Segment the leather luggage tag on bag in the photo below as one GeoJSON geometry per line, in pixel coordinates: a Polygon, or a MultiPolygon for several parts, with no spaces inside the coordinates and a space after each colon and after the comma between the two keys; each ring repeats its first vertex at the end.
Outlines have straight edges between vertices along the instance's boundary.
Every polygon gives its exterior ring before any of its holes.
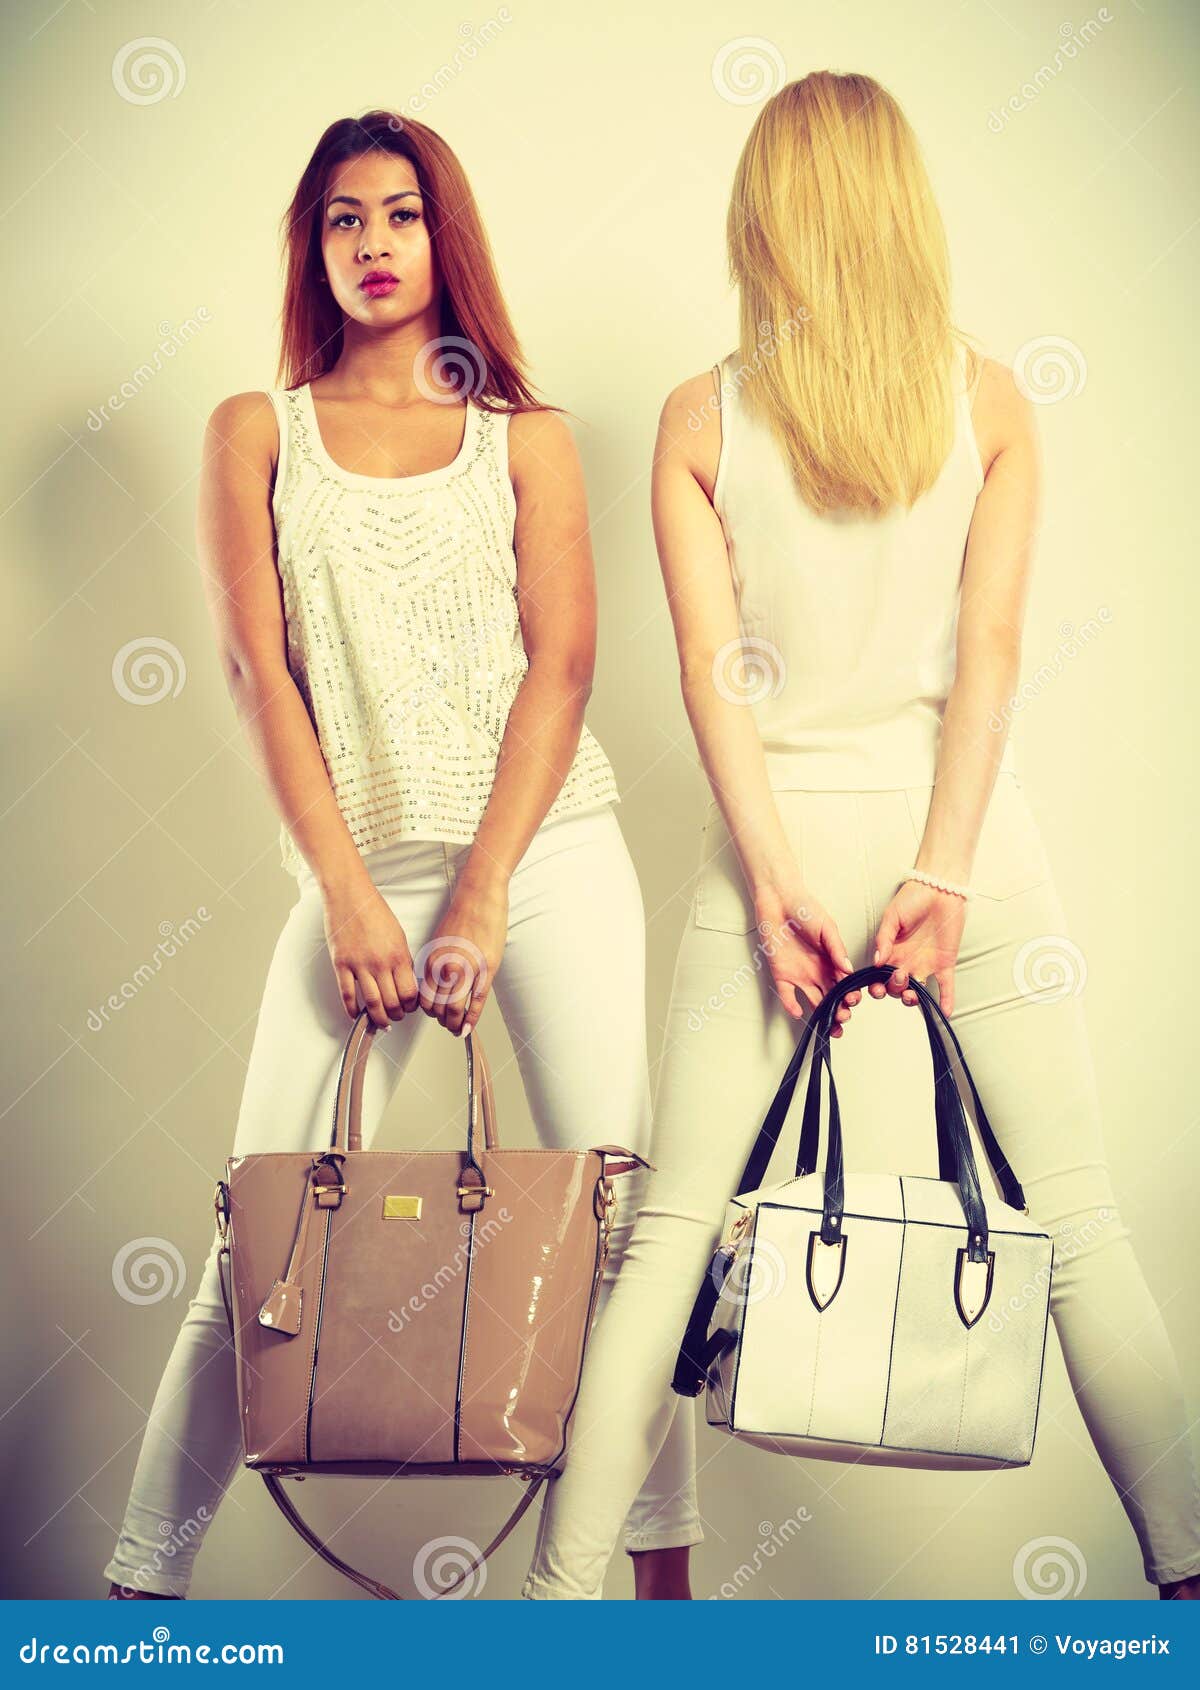
{"type": "Polygon", "coordinates": [[[262,1326],[293,1336],[300,1332],[301,1320],[302,1287],[294,1283],[277,1279],[263,1302],[257,1318],[262,1326]]]}
{"type": "Polygon", "coordinates": [[[421,1196],[397,1195],[385,1195],[383,1199],[383,1219],[421,1219],[422,1201],[421,1196]]]}

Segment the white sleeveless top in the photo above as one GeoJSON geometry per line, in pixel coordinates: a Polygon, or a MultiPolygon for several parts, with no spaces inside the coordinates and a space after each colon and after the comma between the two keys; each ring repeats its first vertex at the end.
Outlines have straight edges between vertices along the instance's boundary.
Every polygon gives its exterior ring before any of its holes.
{"type": "MultiPolygon", "coordinates": [[[[736,592],[743,646],[723,663],[723,685],[750,705],[761,733],[772,789],[885,789],[933,784],[944,708],[955,673],[959,593],[968,529],[984,476],[973,429],[961,353],[957,366],[954,443],[937,481],[908,512],[899,506],[876,520],[853,513],[817,515],[793,485],[785,455],[766,425],[751,416],[739,399],[738,354],[727,355],[713,370],[720,384],[722,441],[712,503],[723,524],[736,592]]],[[[1014,770],[1011,740],[1006,742],[1000,767],[1014,770]]]]}
{"type": "MultiPolygon", "coordinates": [[[[273,501],[290,670],[312,719],[341,814],[359,851],[373,851],[404,838],[472,843],[491,791],[510,706],[528,666],[517,611],[514,529],[517,502],[508,473],[508,417],[466,402],[463,445],[451,465],[398,479],[363,475],[338,467],[323,446],[310,387],[269,392],[279,423],[280,446],[273,501]]],[[[619,799],[613,770],[585,725],[574,760],[545,820],[619,799]]],[[[305,864],[285,824],[280,839],[283,868],[298,876],[305,864]]]]}

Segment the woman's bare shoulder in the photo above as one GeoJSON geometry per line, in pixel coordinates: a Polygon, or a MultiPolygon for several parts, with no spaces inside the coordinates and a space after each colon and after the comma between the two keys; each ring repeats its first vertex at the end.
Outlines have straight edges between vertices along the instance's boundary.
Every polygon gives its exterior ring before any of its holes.
{"type": "Polygon", "coordinates": [[[721,403],[713,371],[709,368],[681,382],[668,393],[660,411],[656,462],[682,461],[711,498],[721,449],[721,403]]]}
{"type": "Polygon", "coordinates": [[[1035,407],[1011,366],[991,357],[982,357],[972,409],[972,419],[985,471],[1001,452],[1033,436],[1035,424],[1035,407]]]}
{"type": "Polygon", "coordinates": [[[248,467],[273,469],[279,450],[279,429],[274,406],[266,391],[248,391],[232,395],[219,402],[211,412],[207,422],[206,445],[210,454],[224,450],[246,462],[248,467]]]}
{"type": "Polygon", "coordinates": [[[663,403],[661,417],[663,421],[684,427],[692,434],[698,434],[713,417],[719,414],[720,404],[713,370],[709,368],[682,381],[668,393],[663,403]]]}

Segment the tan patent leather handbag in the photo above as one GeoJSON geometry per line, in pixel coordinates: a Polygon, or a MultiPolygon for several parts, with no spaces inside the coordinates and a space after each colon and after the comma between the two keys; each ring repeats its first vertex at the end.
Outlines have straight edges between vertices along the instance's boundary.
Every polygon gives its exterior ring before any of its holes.
{"type": "Polygon", "coordinates": [[[463,1036],[467,1063],[466,1150],[363,1150],[360,1119],[363,1075],[376,1030],[363,1010],[350,1031],[341,1059],[329,1149],[230,1156],[215,1192],[221,1284],[235,1350],[244,1462],[259,1473],[290,1524],[320,1556],[377,1598],[399,1599],[398,1593],[340,1560],[298,1514],[279,1481],[312,1473],[380,1476],[513,1475],[530,1484],[497,1536],[442,1596],[482,1565],[561,1466],[615,1212],[613,1176],[648,1164],[637,1154],[612,1144],[579,1151],[500,1148],[491,1080],[478,1034],[463,1036]]]}

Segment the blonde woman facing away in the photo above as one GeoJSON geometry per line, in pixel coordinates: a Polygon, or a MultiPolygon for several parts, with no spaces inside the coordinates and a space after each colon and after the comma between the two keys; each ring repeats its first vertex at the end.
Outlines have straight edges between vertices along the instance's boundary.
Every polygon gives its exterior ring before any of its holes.
{"type": "MultiPolygon", "coordinates": [[[[366,1147],[429,1019],[456,1035],[475,1025],[494,983],[541,1142],[565,1149],[619,1141],[644,1153],[650,1129],[644,1010],[644,914],[638,882],[612,806],[618,794],[610,764],[583,722],[595,654],[595,597],[584,488],[575,446],[562,418],[532,397],[469,182],[449,146],[426,126],[381,110],[329,126],[305,168],[287,216],[288,280],[283,319],[283,387],[226,399],[209,421],[200,504],[200,540],[221,665],[281,822],[282,859],[298,886],[267,974],[235,1135],[234,1153],[317,1150],[326,1142],[340,1055],[356,1012],[391,1032],[366,1070],[361,1114],[366,1147]]],[[[233,1352],[220,1293],[215,1239],[153,1403],[118,1540],[106,1571],[112,1597],[185,1597],[199,1546],[242,1457],[233,1352]],[[186,1546],[164,1564],[160,1545],[186,1521],[186,1546]]],[[[698,1540],[690,1422],[682,1417],[629,1507],[625,1539],[641,1595],[653,1595],[680,1548],[698,1540]]],[[[610,1294],[633,1210],[623,1202],[598,1301],[610,1294]]],[[[641,1172],[621,1181],[631,1205],[641,1172]]]]}
{"type": "MultiPolygon", "coordinates": [[[[870,993],[916,1003],[909,979],[935,979],[1002,1147],[1021,1179],[1032,1215],[1065,1249],[1053,1273],[1051,1310],[1080,1412],[1140,1543],[1146,1578],[1168,1596],[1200,1595],[1200,1528],[1187,1413],[1171,1344],[1122,1222],[1107,1168],[1081,999],[1023,992],[1015,960],[1027,941],[1067,931],[1060,900],[999,719],[1017,686],[1022,619],[1038,516],[1038,453],[1031,412],[1005,366],[973,355],[951,325],[945,238],[913,133],[892,97],[869,77],[818,73],[784,87],[759,113],[739,163],[727,222],[731,268],[741,296],[739,350],[673,391],[663,409],[652,487],[656,533],[679,653],[683,695],[712,792],[689,922],[678,953],[657,1090],[650,1176],[618,1285],[597,1331],[577,1409],[568,1468],[550,1498],[524,1594],[533,1598],[596,1597],[624,1510],[688,1406],[668,1388],[682,1332],[752,1142],[809,1009],[851,969],[880,962],[896,971],[870,993]],[[907,877],[913,869],[974,896],[907,877]]],[[[837,1037],[862,994],[849,994],[837,1037]]]]}

